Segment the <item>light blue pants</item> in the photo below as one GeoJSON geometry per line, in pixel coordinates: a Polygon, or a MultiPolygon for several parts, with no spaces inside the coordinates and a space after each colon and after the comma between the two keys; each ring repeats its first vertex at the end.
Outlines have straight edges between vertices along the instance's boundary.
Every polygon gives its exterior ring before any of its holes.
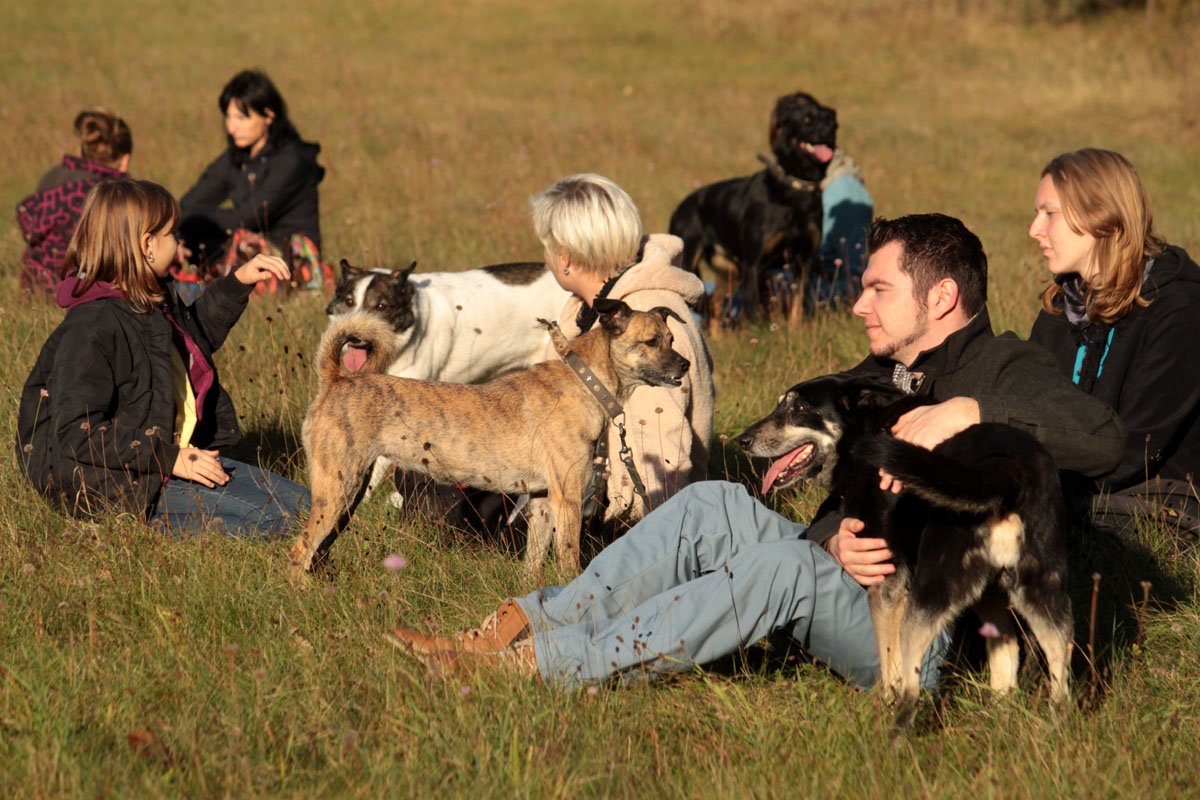
{"type": "MultiPolygon", "coordinates": [[[[751,497],[742,485],[715,481],[689,485],[600,553],[571,584],[542,589],[517,599],[531,623],[537,660],[544,682],[568,687],[597,683],[615,674],[628,683],[653,677],[655,673],[680,671],[726,656],[782,628],[810,654],[859,687],[870,687],[877,679],[879,660],[865,589],[846,573],[826,550],[804,538],[807,528],[782,517],[751,497]]],[[[936,639],[923,665],[922,684],[932,686],[949,641],[945,633],[936,639]]]]}

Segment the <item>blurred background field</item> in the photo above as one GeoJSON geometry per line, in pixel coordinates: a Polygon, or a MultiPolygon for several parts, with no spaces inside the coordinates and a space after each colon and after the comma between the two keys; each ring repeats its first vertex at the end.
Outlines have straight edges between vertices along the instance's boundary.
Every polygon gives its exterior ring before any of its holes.
{"type": "MultiPolygon", "coordinates": [[[[21,297],[16,276],[22,243],[12,209],[73,143],[70,121],[79,109],[100,103],[125,118],[134,133],[133,172],[182,193],[225,143],[216,99],[224,82],[241,67],[263,67],[281,88],[302,137],[321,143],[324,255],[365,265],[453,269],[542,255],[528,222],[527,196],[567,173],[595,170],[621,183],[639,204],[647,231],[664,230],[673,207],[697,185],[756,171],[774,98],[801,89],[839,110],[839,142],[860,164],[880,215],[936,210],[962,217],[981,237],[990,256],[992,323],[1027,334],[1045,274],[1027,232],[1039,170],[1056,153],[1090,144],[1124,152],[1140,170],[1167,240],[1200,252],[1200,7],[1184,0],[1123,7],[1092,2],[802,2],[462,0],[438,5],[394,0],[254,6],[231,2],[19,2],[0,7],[0,195],[11,212],[0,216],[0,439],[11,441],[20,386],[61,311],[21,297]]],[[[1147,529],[1138,558],[1112,558],[1092,546],[1074,598],[1085,638],[1091,568],[1104,572],[1098,621],[1104,691],[1095,697],[1082,674],[1080,711],[1055,718],[1040,697],[989,704],[974,675],[958,682],[916,736],[893,743],[875,696],[857,694],[818,667],[759,648],[709,674],[643,690],[567,695],[512,682],[437,686],[380,640],[397,621],[454,628],[475,620],[508,594],[531,589],[509,544],[475,541],[371,502],[335,547],[335,573],[303,589],[284,580],[284,546],[221,541],[164,542],[128,520],[97,528],[55,516],[24,486],[11,457],[0,459],[0,796],[232,795],[729,796],[1188,796],[1200,737],[1200,629],[1196,554],[1175,555],[1164,532],[1147,529]],[[410,566],[393,575],[380,566],[387,553],[403,552],[410,566]],[[1152,601],[1138,613],[1142,579],[1154,581],[1152,601]]],[[[325,324],[322,298],[254,304],[217,359],[248,432],[244,454],[304,480],[298,428],[316,386],[308,361],[325,324]]],[[[863,351],[860,324],[847,314],[742,330],[713,344],[718,386],[717,433],[728,437],[766,412],[791,382],[852,364],[863,351]]],[[[714,447],[713,474],[753,482],[735,448],[714,447]]],[[[818,497],[796,492],[780,509],[805,520],[818,497]]]]}

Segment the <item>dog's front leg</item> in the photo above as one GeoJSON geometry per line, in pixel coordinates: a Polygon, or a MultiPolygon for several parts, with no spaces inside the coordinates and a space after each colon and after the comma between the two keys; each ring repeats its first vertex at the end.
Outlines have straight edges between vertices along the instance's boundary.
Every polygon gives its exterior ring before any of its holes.
{"type": "Polygon", "coordinates": [[[569,486],[551,486],[548,497],[553,526],[552,531],[559,568],[573,576],[578,575],[581,569],[580,557],[581,513],[581,502],[570,498],[581,498],[584,488],[578,481],[568,481],[569,486]]]}
{"type": "Polygon", "coordinates": [[[544,561],[553,533],[553,524],[548,499],[543,497],[530,498],[526,508],[526,517],[528,521],[525,561],[526,567],[533,576],[540,576],[544,561]]]}
{"type": "Polygon", "coordinates": [[[898,603],[894,592],[888,590],[886,583],[874,585],[868,588],[868,598],[880,661],[880,671],[879,680],[886,701],[890,704],[894,703],[898,697],[900,686],[900,650],[898,638],[898,628],[902,604],[898,603]]]}

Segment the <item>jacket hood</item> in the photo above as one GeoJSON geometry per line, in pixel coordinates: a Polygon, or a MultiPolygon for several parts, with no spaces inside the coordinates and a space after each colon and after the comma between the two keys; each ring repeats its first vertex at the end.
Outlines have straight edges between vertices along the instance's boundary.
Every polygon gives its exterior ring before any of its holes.
{"type": "Polygon", "coordinates": [[[73,292],[80,282],[77,274],[71,274],[58,285],[56,291],[56,300],[59,306],[65,309],[69,309],[104,298],[125,298],[124,294],[120,289],[105,281],[97,281],[79,296],[73,296],[73,292]]]}
{"type": "Polygon", "coordinates": [[[317,163],[317,157],[321,149],[319,144],[314,142],[308,142],[298,139],[294,139],[278,145],[277,151],[291,150],[312,169],[318,183],[322,181],[325,174],[325,169],[317,163]]]}
{"type": "Polygon", "coordinates": [[[607,296],[613,299],[623,299],[634,292],[646,290],[662,290],[678,293],[689,305],[693,305],[704,295],[704,286],[699,277],[674,265],[683,250],[683,242],[679,237],[667,234],[649,234],[643,244],[641,261],[622,273],[607,296]]]}
{"type": "Polygon", "coordinates": [[[1141,296],[1151,300],[1160,288],[1174,281],[1200,283],[1200,268],[1181,247],[1168,246],[1152,265],[1142,287],[1141,296]]]}

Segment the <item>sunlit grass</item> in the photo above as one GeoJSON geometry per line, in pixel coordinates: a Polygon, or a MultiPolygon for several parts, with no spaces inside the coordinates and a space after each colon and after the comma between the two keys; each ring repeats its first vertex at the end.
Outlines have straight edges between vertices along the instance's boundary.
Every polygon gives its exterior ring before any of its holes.
{"type": "MultiPolygon", "coordinates": [[[[876,696],[858,693],[774,641],[683,679],[645,689],[569,694],[506,679],[439,685],[383,642],[381,633],[399,622],[447,631],[473,623],[507,596],[536,588],[519,563],[518,543],[470,537],[371,500],[336,544],[330,574],[298,585],[286,580],[285,544],[251,544],[214,537],[168,542],[128,518],[88,525],[54,515],[24,484],[11,457],[0,461],[0,796],[93,796],[867,796],[1189,796],[1200,732],[1200,619],[1196,554],[1176,555],[1168,532],[1148,531],[1132,551],[1102,540],[1078,544],[1072,586],[1079,640],[1086,641],[1093,570],[1102,573],[1097,614],[1098,693],[1077,655],[1076,711],[1051,714],[1035,667],[1013,700],[991,701],[977,672],[955,677],[909,739],[894,742],[876,696]],[[1153,581],[1150,604],[1139,611],[1142,580],[1153,581]],[[382,562],[396,552],[408,565],[393,573],[382,562]]],[[[322,221],[329,258],[443,270],[541,255],[528,221],[527,197],[561,175],[584,170],[607,174],[631,191],[650,230],[663,230],[673,206],[697,184],[755,171],[773,98],[802,88],[840,109],[840,141],[863,167],[880,214],[937,210],[961,216],[982,237],[992,262],[991,309],[995,326],[1027,332],[1045,274],[1026,234],[1039,170],[1056,153],[1088,144],[1123,150],[1141,170],[1168,240],[1200,252],[1200,58],[1182,43],[1200,41],[1191,5],[1147,28],[1140,12],[1052,24],[987,3],[759,2],[603,3],[470,0],[450,5],[388,1],[259,7],[219,0],[197,11],[140,0],[115,6],[68,0],[53,7],[11,2],[0,9],[0,193],[12,208],[71,144],[69,122],[77,109],[100,102],[124,116],[135,134],[134,172],[182,192],[223,144],[215,96],[239,67],[264,66],[282,87],[302,134],[323,144],[322,221]]],[[[240,456],[304,481],[298,431],[315,386],[310,362],[325,321],[319,297],[253,305],[217,358],[247,434],[240,456]]],[[[854,364],[862,352],[861,326],[844,313],[741,330],[712,343],[718,396],[711,474],[757,486],[756,469],[728,438],[765,413],[794,381],[854,364]]],[[[0,223],[0,397],[3,441],[12,440],[18,390],[61,311],[21,299],[16,276],[21,240],[10,215],[0,223]]],[[[811,489],[772,500],[785,515],[807,520],[821,498],[811,489]]]]}

